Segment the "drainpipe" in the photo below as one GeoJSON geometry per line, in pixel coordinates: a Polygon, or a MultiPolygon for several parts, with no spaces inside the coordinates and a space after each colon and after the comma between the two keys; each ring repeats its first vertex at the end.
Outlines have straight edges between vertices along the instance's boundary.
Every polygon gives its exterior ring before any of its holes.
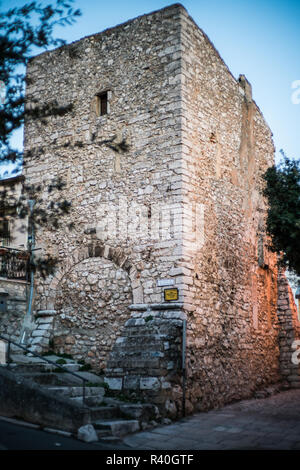
{"type": "Polygon", "coordinates": [[[186,323],[187,325],[186,319],[183,320],[182,341],[182,414],[184,418],[185,416],[185,404],[186,384],[186,323]]]}

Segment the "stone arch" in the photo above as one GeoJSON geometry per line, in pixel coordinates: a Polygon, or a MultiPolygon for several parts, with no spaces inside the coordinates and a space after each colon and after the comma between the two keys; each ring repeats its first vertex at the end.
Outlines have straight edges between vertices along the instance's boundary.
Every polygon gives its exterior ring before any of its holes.
{"type": "Polygon", "coordinates": [[[53,319],[52,346],[55,352],[71,354],[76,360],[83,360],[88,363],[96,370],[104,369],[108,357],[117,339],[120,335],[124,325],[130,317],[131,312],[128,306],[132,304],[132,293],[131,284],[128,273],[110,260],[103,257],[89,257],[78,263],[63,277],[56,291],[56,298],[54,306],[55,315],[53,319]]]}
{"type": "Polygon", "coordinates": [[[139,273],[129,258],[120,247],[114,248],[104,243],[98,242],[91,243],[85,247],[79,247],[74,250],[69,258],[65,260],[64,265],[59,268],[57,272],[53,277],[44,294],[44,298],[40,300],[40,310],[54,310],[54,306],[55,302],[57,289],[63,279],[76,265],[89,258],[103,258],[112,262],[118,267],[123,269],[128,273],[131,284],[133,301],[134,304],[139,304],[143,303],[144,297],[142,284],[139,278],[139,273]]]}

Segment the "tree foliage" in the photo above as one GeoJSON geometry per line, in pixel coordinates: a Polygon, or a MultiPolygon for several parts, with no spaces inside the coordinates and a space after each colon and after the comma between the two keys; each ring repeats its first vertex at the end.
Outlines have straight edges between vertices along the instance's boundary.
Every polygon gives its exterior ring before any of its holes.
{"type": "MultiPolygon", "coordinates": [[[[22,151],[13,147],[11,139],[14,132],[23,126],[25,117],[29,115],[33,119],[41,120],[50,115],[61,115],[70,111],[70,106],[62,108],[55,103],[28,103],[28,97],[25,105],[26,66],[29,58],[52,47],[57,47],[63,45],[65,41],[54,36],[55,27],[73,24],[81,13],[78,9],[73,9],[73,0],[53,0],[50,4],[46,5],[40,2],[32,1],[19,8],[12,8],[5,12],[0,12],[0,78],[1,90],[5,95],[1,97],[0,108],[0,164],[15,162],[16,172],[19,172],[23,157],[22,151]]],[[[50,184],[48,188],[42,188],[40,184],[35,186],[25,183],[23,196],[16,203],[15,209],[20,218],[30,217],[31,224],[37,228],[42,225],[47,225],[55,229],[58,225],[59,219],[70,210],[70,204],[56,195],[54,199],[47,202],[50,193],[63,189],[64,184],[58,179],[50,184]],[[35,201],[34,208],[30,210],[28,203],[29,198],[35,201]]],[[[39,261],[43,274],[48,266],[52,269],[54,262],[46,258],[39,261]]],[[[7,195],[5,190],[0,193],[1,207],[7,206],[7,195]]],[[[37,158],[41,155],[39,149],[32,149],[31,154],[37,158]]]]}
{"type": "Polygon", "coordinates": [[[280,264],[300,276],[300,160],[290,160],[282,151],[283,158],[279,165],[270,167],[264,175],[265,185],[264,192],[269,204],[267,219],[267,232],[270,236],[272,242],[271,249],[279,254],[279,260],[280,264]]]}
{"type": "MultiPolygon", "coordinates": [[[[0,106],[0,162],[20,160],[22,156],[20,151],[11,147],[10,139],[14,131],[21,127],[24,123],[25,111],[25,67],[32,54],[45,50],[52,46],[60,46],[66,41],[53,37],[54,27],[72,24],[80,14],[79,10],[72,7],[73,0],[56,0],[53,4],[44,6],[40,2],[32,1],[19,8],[13,8],[0,14],[0,81],[5,93],[4,103],[0,106]]],[[[40,117],[43,113],[43,109],[34,112],[40,117]]],[[[54,113],[55,109],[49,110],[45,111],[54,113]]]]}

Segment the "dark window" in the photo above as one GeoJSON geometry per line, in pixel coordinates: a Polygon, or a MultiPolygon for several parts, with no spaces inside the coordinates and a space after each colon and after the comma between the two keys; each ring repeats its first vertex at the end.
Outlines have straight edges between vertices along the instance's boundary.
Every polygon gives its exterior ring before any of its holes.
{"type": "Polygon", "coordinates": [[[3,246],[8,246],[10,243],[10,237],[9,224],[8,220],[0,220],[0,244],[3,246]]]}
{"type": "Polygon", "coordinates": [[[97,95],[96,112],[99,117],[108,113],[108,93],[107,91],[97,95]]]}

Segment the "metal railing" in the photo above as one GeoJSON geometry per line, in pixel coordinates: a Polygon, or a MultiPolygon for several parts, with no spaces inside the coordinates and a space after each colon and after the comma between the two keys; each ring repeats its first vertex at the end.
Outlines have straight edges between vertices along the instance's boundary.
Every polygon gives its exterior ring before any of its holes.
{"type": "Polygon", "coordinates": [[[60,369],[64,372],[72,375],[78,378],[82,381],[82,397],[83,405],[86,406],[86,384],[89,380],[79,375],[74,372],[67,370],[61,365],[44,357],[19,344],[9,338],[4,336],[0,334],[0,339],[1,339],[7,342],[7,364],[6,366],[8,370],[12,362],[11,357],[11,343],[26,352],[60,369]]]}
{"type": "Polygon", "coordinates": [[[26,251],[19,250],[7,247],[0,247],[0,276],[8,279],[21,280],[28,280],[30,253],[26,251]]]}

